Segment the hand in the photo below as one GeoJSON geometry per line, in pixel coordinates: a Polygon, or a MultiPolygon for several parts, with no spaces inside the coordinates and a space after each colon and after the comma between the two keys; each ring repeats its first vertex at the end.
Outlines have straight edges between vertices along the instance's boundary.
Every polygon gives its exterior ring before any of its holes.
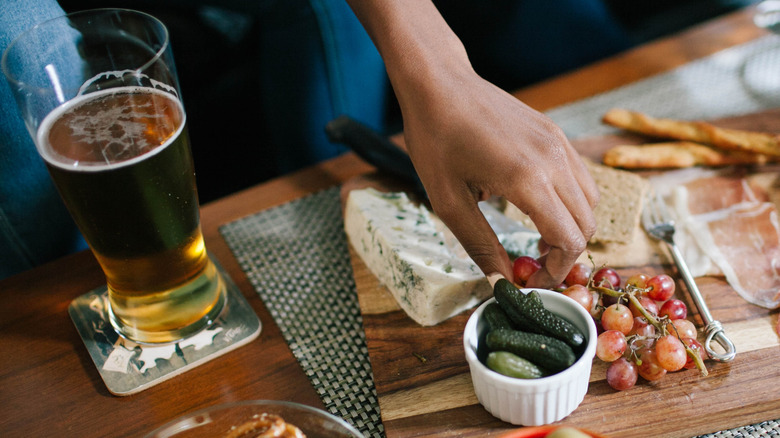
{"type": "Polygon", "coordinates": [[[402,101],[405,142],[436,213],[445,222],[485,274],[499,273],[509,279],[513,278],[510,260],[477,206],[477,202],[493,196],[503,196],[527,214],[534,222],[542,237],[542,269],[527,282],[529,287],[554,287],[561,283],[595,231],[596,225],[592,210],[598,200],[598,191],[582,161],[562,132],[550,119],[472,73],[437,78],[435,91],[415,94],[402,101]]]}
{"type": "Polygon", "coordinates": [[[432,2],[421,0],[348,0],[382,55],[402,112],[406,145],[435,211],[448,226],[484,273],[494,279],[497,274],[513,280],[509,258],[478,208],[477,202],[493,195],[505,197],[528,215],[535,223],[542,237],[542,268],[528,280],[528,287],[553,287],[561,283],[595,231],[596,225],[592,210],[598,200],[598,191],[583,163],[560,129],[545,116],[530,108],[512,96],[480,78],[471,68],[465,48],[443,19],[432,2]]]}

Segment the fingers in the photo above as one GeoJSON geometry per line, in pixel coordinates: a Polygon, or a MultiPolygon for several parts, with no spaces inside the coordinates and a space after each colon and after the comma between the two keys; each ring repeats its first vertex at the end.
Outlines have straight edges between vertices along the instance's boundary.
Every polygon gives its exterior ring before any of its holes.
{"type": "Polygon", "coordinates": [[[472,259],[486,276],[494,281],[502,276],[508,279],[513,280],[512,266],[508,256],[492,229],[482,214],[473,195],[469,193],[461,196],[436,196],[437,202],[431,196],[432,206],[434,211],[450,229],[472,259]]]}
{"type": "Polygon", "coordinates": [[[524,210],[534,222],[541,235],[540,247],[542,268],[529,279],[527,287],[555,287],[561,283],[585,248],[588,241],[596,231],[596,223],[592,208],[598,200],[598,191],[584,165],[578,160],[573,165],[573,169],[581,169],[582,173],[576,170],[567,178],[564,173],[559,173],[555,182],[540,180],[530,191],[526,190],[510,201],[524,204],[524,210]]]}

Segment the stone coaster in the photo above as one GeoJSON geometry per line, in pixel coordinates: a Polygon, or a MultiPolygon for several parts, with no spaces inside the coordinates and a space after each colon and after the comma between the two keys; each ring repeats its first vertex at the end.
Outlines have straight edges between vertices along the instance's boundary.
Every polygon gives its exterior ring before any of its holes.
{"type": "Polygon", "coordinates": [[[89,353],[109,391],[114,395],[125,396],[139,392],[229,352],[257,338],[261,330],[260,320],[229,276],[217,265],[226,283],[227,293],[225,307],[219,317],[207,328],[192,336],[174,343],[158,345],[138,344],[119,336],[110,324],[107,312],[107,286],[99,287],[73,300],[69,307],[69,313],[89,353]]]}

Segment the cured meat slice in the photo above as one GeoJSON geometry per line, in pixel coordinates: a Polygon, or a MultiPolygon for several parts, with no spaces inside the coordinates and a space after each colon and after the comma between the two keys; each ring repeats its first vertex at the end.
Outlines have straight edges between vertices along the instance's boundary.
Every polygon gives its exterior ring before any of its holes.
{"type": "Polygon", "coordinates": [[[745,204],[754,204],[758,202],[756,196],[745,179],[737,176],[723,175],[718,175],[689,181],[685,186],[688,192],[687,203],[688,212],[692,215],[697,215],[709,212],[733,208],[745,204]]]}
{"type": "Polygon", "coordinates": [[[724,275],[731,286],[746,300],[761,307],[774,308],[780,307],[780,230],[777,207],[769,201],[769,194],[762,188],[750,183],[742,174],[731,171],[686,170],[668,173],[650,180],[655,189],[661,193],[672,208],[678,224],[678,231],[674,237],[694,276],[711,275],[724,275]]]}
{"type": "Polygon", "coordinates": [[[701,224],[692,231],[697,242],[721,269],[730,285],[747,301],[766,308],[775,308],[780,306],[780,226],[778,226],[778,214],[772,203],[752,203],[733,210],[721,210],[694,217],[701,224]]]}

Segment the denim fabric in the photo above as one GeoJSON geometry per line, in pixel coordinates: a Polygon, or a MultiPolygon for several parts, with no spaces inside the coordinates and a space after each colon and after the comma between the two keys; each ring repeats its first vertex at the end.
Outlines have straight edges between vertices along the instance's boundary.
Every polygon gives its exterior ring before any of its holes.
{"type": "Polygon", "coordinates": [[[281,0],[260,17],[261,41],[260,60],[263,113],[268,125],[270,144],[274,147],[280,171],[287,172],[344,153],[345,147],[329,142],[324,131],[325,123],[344,113],[375,128],[382,128],[388,85],[382,60],[362,26],[343,0],[281,0]]]}
{"type": "MultiPolygon", "coordinates": [[[[59,197],[46,169],[22,120],[7,81],[3,77],[0,81],[0,155],[0,279],[72,252],[85,249],[86,245],[59,197]]],[[[36,23],[61,15],[62,11],[53,0],[4,0],[0,17],[0,51],[4,51],[13,39],[36,23]]]]}

